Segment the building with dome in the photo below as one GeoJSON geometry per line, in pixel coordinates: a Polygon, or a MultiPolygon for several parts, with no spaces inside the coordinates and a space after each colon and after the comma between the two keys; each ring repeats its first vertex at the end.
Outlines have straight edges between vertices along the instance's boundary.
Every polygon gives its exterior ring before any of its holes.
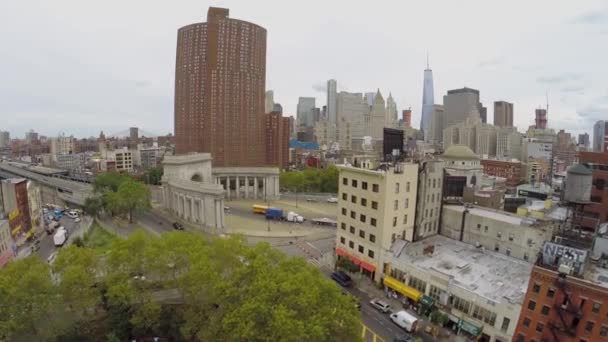
{"type": "Polygon", "coordinates": [[[444,189],[443,196],[444,200],[457,200],[463,197],[464,188],[468,186],[475,186],[483,174],[483,170],[481,164],[481,158],[472,151],[468,146],[462,145],[452,145],[446,149],[441,158],[444,162],[444,189]]]}

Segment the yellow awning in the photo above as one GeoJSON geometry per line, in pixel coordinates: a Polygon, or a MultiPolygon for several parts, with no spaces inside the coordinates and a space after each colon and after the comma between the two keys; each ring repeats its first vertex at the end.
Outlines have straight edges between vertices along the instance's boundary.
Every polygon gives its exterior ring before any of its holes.
{"type": "Polygon", "coordinates": [[[384,285],[385,285],[402,294],[410,298],[415,301],[419,301],[422,297],[422,293],[414,288],[408,286],[394,278],[386,276],[383,281],[384,285]]]}

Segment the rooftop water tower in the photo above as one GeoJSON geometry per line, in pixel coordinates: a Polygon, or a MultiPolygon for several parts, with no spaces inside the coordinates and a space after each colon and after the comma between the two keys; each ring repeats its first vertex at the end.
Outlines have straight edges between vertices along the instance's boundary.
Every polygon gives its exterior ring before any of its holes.
{"type": "Polygon", "coordinates": [[[575,164],[567,170],[567,176],[565,181],[564,200],[568,202],[581,203],[589,203],[591,194],[592,182],[592,170],[581,164],[575,164]]]}

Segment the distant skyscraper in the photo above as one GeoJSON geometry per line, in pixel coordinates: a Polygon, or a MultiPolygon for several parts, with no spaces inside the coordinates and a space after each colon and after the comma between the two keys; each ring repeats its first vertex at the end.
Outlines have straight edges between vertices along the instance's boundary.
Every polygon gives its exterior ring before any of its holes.
{"type": "Polygon", "coordinates": [[[444,122],[443,127],[444,129],[456,124],[464,122],[467,118],[481,118],[480,108],[482,107],[479,102],[480,94],[478,90],[464,87],[466,88],[451,90],[444,97],[444,107],[445,111],[444,116],[444,122]]]}
{"type": "Polygon", "coordinates": [[[434,98],[434,94],[433,75],[428,63],[428,56],[427,59],[427,67],[424,71],[423,90],[423,97],[420,128],[423,133],[425,142],[430,140],[429,128],[431,117],[431,113],[433,112],[434,98]]]}
{"type": "Polygon", "coordinates": [[[192,152],[204,152],[211,153],[214,166],[222,167],[259,166],[266,165],[265,154],[264,128],[266,60],[266,41],[267,33],[264,28],[249,22],[229,18],[229,9],[210,7],[207,16],[207,22],[191,24],[178,29],[176,63],[175,92],[175,145],[177,154],[192,152]]]}
{"type": "Polygon", "coordinates": [[[608,126],[607,121],[601,120],[594,123],[593,138],[593,152],[608,152],[608,126]]]}
{"type": "Polygon", "coordinates": [[[328,121],[333,124],[336,124],[337,118],[336,114],[337,112],[336,108],[337,104],[336,102],[337,92],[337,81],[333,79],[327,80],[327,109],[328,121]]]}
{"type": "Polygon", "coordinates": [[[10,146],[10,133],[7,131],[0,131],[0,148],[6,148],[10,146]]]}
{"type": "Polygon", "coordinates": [[[494,104],[494,125],[498,127],[513,127],[513,104],[505,101],[495,101],[494,104]]]}
{"type": "Polygon", "coordinates": [[[372,107],[374,103],[375,93],[373,92],[368,92],[364,94],[365,98],[365,100],[368,106],[372,107]]]}
{"type": "Polygon", "coordinates": [[[487,108],[485,107],[480,103],[479,105],[479,109],[480,117],[482,123],[487,123],[487,108]]]}
{"type": "Polygon", "coordinates": [[[314,115],[313,110],[315,107],[315,97],[300,97],[298,102],[297,109],[297,118],[298,126],[310,127],[314,127],[314,115]]]}
{"type": "Polygon", "coordinates": [[[407,109],[402,111],[402,120],[404,121],[405,125],[405,127],[411,127],[411,117],[412,113],[411,109],[407,109]]]}
{"type": "Polygon", "coordinates": [[[578,145],[581,147],[589,148],[590,142],[590,138],[588,133],[583,133],[585,134],[579,134],[578,137],[578,145]]]}
{"type": "Polygon", "coordinates": [[[386,102],[387,107],[386,110],[386,116],[385,127],[393,128],[396,127],[398,119],[398,114],[397,105],[393,98],[391,93],[389,91],[389,95],[386,102]]]}
{"type": "Polygon", "coordinates": [[[27,132],[25,134],[25,139],[27,144],[31,144],[38,141],[38,133],[31,129],[27,132]]]}
{"type": "Polygon", "coordinates": [[[540,108],[535,110],[535,128],[540,129],[546,129],[547,127],[547,110],[545,109],[540,109],[540,108]]]}
{"type": "Polygon", "coordinates": [[[272,112],[276,112],[282,114],[283,114],[283,108],[281,104],[279,103],[274,103],[272,108],[272,112]]]}
{"type": "Polygon", "coordinates": [[[265,94],[265,113],[270,113],[270,112],[274,111],[274,94],[273,90],[267,90],[265,94]]]}

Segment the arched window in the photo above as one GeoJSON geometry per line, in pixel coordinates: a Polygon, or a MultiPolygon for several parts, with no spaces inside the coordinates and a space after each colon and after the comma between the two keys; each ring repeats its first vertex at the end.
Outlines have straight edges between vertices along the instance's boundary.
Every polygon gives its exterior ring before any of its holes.
{"type": "Polygon", "coordinates": [[[195,174],[191,177],[191,181],[198,182],[202,182],[203,180],[201,174],[197,173],[195,174]]]}

